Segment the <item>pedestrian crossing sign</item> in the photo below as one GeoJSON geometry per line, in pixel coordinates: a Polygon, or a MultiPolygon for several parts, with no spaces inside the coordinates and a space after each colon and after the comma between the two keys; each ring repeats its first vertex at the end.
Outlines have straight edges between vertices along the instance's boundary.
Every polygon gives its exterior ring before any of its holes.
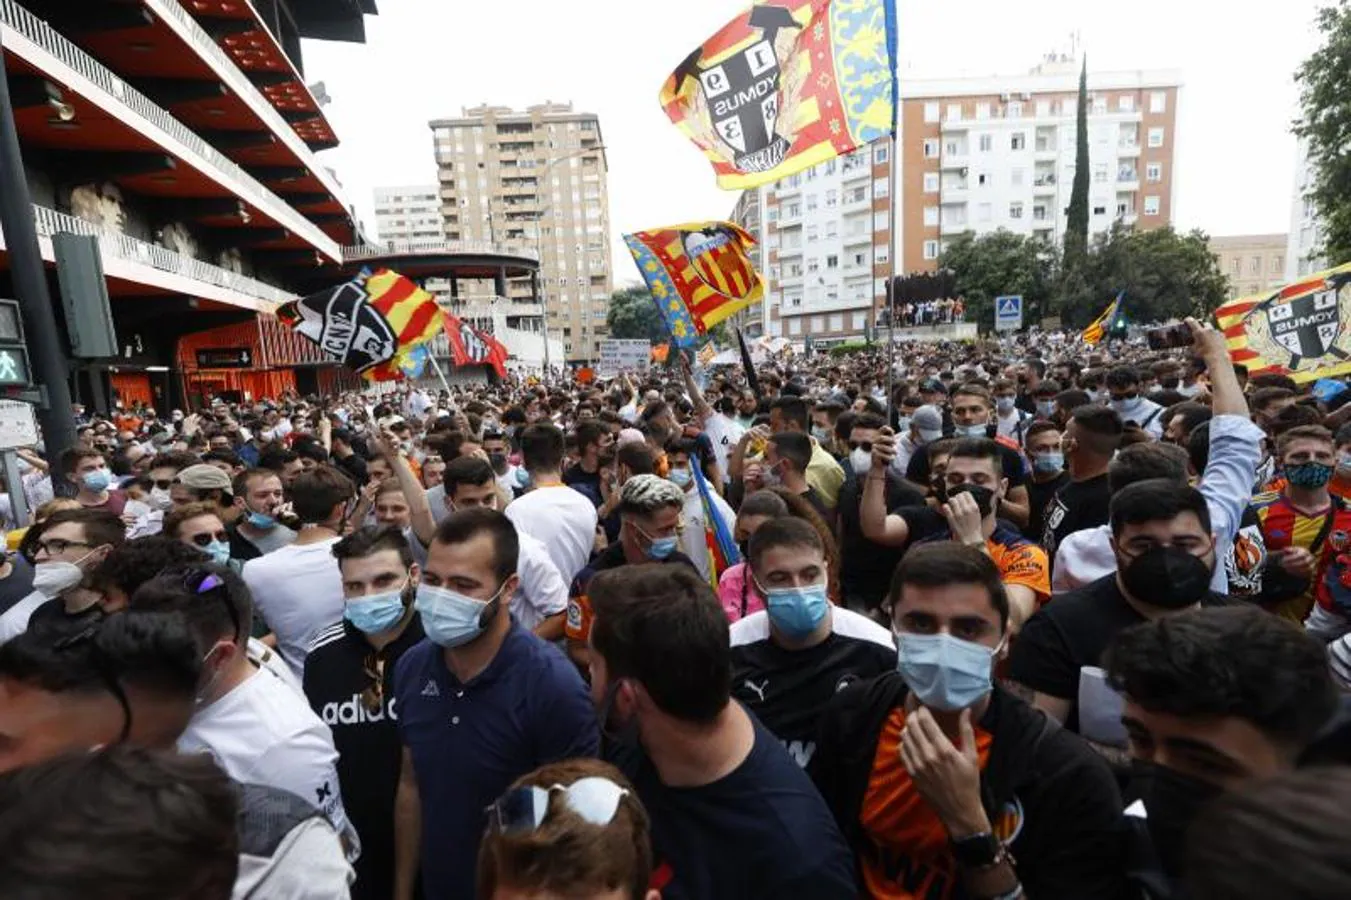
{"type": "Polygon", "coordinates": [[[1021,295],[995,297],[995,331],[1014,331],[1022,328],[1023,320],[1023,299],[1021,295]]]}

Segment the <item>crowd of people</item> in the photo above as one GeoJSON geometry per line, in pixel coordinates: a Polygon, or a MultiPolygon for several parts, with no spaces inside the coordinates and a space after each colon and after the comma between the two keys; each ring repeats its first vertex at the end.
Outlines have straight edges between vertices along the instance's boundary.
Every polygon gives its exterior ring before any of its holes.
{"type": "Polygon", "coordinates": [[[1160,353],[1126,341],[1104,349],[1044,336],[906,346],[891,373],[880,351],[693,372],[688,361],[591,385],[563,378],[315,398],[213,401],[196,413],[139,408],[79,417],[79,444],[52,458],[25,450],[19,485],[35,523],[11,521],[0,590],[0,896],[28,899],[715,900],[722,898],[1029,900],[1329,900],[1346,895],[1351,857],[1341,846],[1351,799],[1351,396],[1231,364],[1222,334],[1191,321],[1192,347],[1160,353]]]}

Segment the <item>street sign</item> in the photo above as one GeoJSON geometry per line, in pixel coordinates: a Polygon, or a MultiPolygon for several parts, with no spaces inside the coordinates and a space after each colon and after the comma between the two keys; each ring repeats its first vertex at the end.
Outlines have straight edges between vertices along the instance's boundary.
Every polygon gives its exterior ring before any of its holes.
{"type": "Polygon", "coordinates": [[[1015,331],[1021,329],[1023,324],[1023,298],[1019,295],[996,297],[994,302],[995,308],[995,330],[1000,332],[1005,331],[1015,331]]]}
{"type": "Polygon", "coordinates": [[[8,400],[0,400],[0,450],[9,450],[37,445],[38,440],[38,431],[33,406],[27,403],[8,400]]]}
{"type": "Polygon", "coordinates": [[[252,368],[254,364],[254,356],[252,348],[246,347],[226,347],[220,348],[197,349],[196,354],[198,368],[209,369],[223,369],[252,368]]]}

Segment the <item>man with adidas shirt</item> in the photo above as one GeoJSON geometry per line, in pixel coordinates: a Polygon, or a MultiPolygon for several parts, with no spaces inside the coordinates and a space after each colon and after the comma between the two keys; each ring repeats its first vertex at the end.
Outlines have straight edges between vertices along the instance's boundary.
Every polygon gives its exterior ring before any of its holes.
{"type": "Polygon", "coordinates": [[[347,814],[362,839],[363,854],[355,863],[356,879],[350,895],[356,900],[377,900],[388,897],[394,881],[394,803],[402,756],[393,683],[395,667],[401,655],[425,636],[412,600],[420,572],[402,531],[396,526],[367,527],[343,538],[332,549],[343,580],[344,618],[319,634],[311,648],[304,673],[304,691],[314,711],[331,730],[338,754],[337,773],[347,814]]]}
{"type": "Polygon", "coordinates": [[[781,517],[765,522],[752,536],[748,552],[751,574],[759,591],[767,597],[767,609],[733,623],[730,634],[733,667],[732,694],[784,743],[797,763],[806,769],[814,752],[819,717],[836,692],[857,680],[867,680],[894,669],[897,655],[889,632],[864,616],[828,602],[824,548],[818,532],[801,518],[781,517]]]}

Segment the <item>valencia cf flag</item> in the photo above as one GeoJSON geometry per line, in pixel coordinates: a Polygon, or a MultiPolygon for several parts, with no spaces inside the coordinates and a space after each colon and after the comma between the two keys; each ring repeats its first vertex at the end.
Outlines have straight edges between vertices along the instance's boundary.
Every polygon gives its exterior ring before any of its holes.
{"type": "Polygon", "coordinates": [[[331,357],[373,381],[402,379],[409,366],[407,355],[412,349],[432,339],[441,326],[442,314],[431,295],[405,277],[386,268],[372,273],[364,271],[349,281],[283,305],[277,312],[278,320],[315,343],[331,357]]]}
{"type": "Polygon", "coordinates": [[[625,241],[677,348],[690,348],[712,327],[763,298],[764,287],[749,254],[756,243],[749,233],[732,223],[713,221],[672,226],[625,235],[625,241]]]}
{"type": "Polygon", "coordinates": [[[452,314],[446,313],[445,318],[445,330],[450,345],[452,361],[455,366],[476,365],[491,365],[499,377],[504,378],[506,374],[505,364],[510,355],[506,347],[489,334],[479,331],[452,314]]]}

